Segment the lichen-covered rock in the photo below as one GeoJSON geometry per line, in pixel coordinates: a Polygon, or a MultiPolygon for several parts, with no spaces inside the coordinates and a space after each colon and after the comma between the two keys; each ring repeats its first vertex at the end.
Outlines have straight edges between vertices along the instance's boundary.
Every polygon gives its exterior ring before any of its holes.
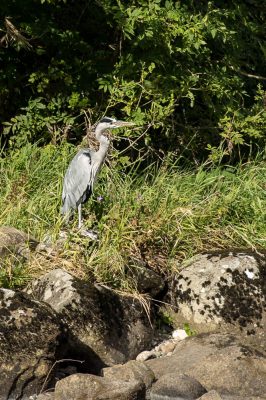
{"type": "MultiPolygon", "coordinates": [[[[2,288],[0,290],[0,400],[13,399],[26,399],[31,395],[39,393],[53,364],[56,359],[56,355],[60,356],[58,344],[63,337],[60,323],[56,315],[50,307],[44,304],[32,300],[25,294],[2,288]]],[[[54,376],[52,371],[47,379],[47,383],[54,376]]]]}
{"type": "Polygon", "coordinates": [[[38,242],[28,234],[13,227],[6,226],[2,226],[0,229],[0,258],[8,256],[12,254],[20,255],[24,257],[28,257],[29,251],[35,249],[38,244],[38,242]]]}
{"type": "Polygon", "coordinates": [[[143,382],[146,388],[150,387],[155,378],[153,371],[144,363],[132,360],[122,365],[118,365],[108,368],[104,368],[102,372],[103,376],[112,379],[116,380],[120,380],[128,382],[133,380],[143,382]]]}
{"type": "Polygon", "coordinates": [[[231,332],[233,327],[243,330],[248,334],[265,335],[265,329],[266,311],[265,294],[266,256],[253,253],[225,252],[199,255],[188,262],[177,278],[176,285],[172,292],[174,303],[178,308],[178,312],[175,316],[175,322],[181,326],[185,322],[187,323],[198,332],[210,331],[228,327],[231,332]]]}
{"type": "Polygon", "coordinates": [[[265,355],[252,348],[241,343],[242,338],[235,335],[213,333],[211,334],[202,334],[195,337],[191,337],[177,343],[174,353],[170,356],[149,360],[145,362],[153,371],[157,379],[166,374],[185,374],[194,378],[202,384],[208,391],[215,390],[220,394],[223,399],[223,394],[248,398],[252,398],[252,396],[264,396],[266,392],[266,360],[265,355]]]}
{"type": "Polygon", "coordinates": [[[145,400],[145,387],[143,383],[134,380],[127,382],[126,381],[110,379],[93,375],[85,374],[75,374],[61,380],[56,384],[55,391],[55,400],[68,400],[72,399],[89,400],[145,400]]]}
{"type": "Polygon", "coordinates": [[[158,380],[152,387],[150,394],[150,400],[173,400],[180,399],[195,400],[207,392],[205,388],[195,379],[191,377],[184,374],[173,373],[169,373],[162,376],[158,380]]]}
{"type": "MultiPolygon", "coordinates": [[[[55,269],[33,282],[28,290],[36,299],[47,302],[55,310],[59,313],[62,319],[68,326],[72,337],[72,345],[76,350],[83,346],[82,353],[87,349],[92,349],[96,357],[107,365],[111,365],[119,363],[123,363],[130,359],[135,358],[138,353],[148,346],[151,340],[152,330],[149,319],[141,303],[135,298],[128,296],[121,296],[112,291],[98,285],[94,285],[81,281],[65,271],[61,269],[55,269]]],[[[104,367],[99,362],[98,369],[104,367]]]]}

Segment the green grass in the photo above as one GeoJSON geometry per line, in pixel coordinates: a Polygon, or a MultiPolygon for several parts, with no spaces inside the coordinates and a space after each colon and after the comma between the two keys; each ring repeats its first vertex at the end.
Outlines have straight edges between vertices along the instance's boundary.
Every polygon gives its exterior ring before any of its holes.
{"type": "MultiPolygon", "coordinates": [[[[78,275],[87,276],[93,275],[97,280],[127,291],[133,284],[127,276],[125,271],[130,259],[143,259],[153,268],[167,274],[176,269],[181,261],[199,252],[212,249],[237,248],[266,248],[266,164],[263,160],[236,167],[208,169],[202,167],[195,170],[182,170],[164,165],[159,170],[152,166],[140,176],[133,173],[127,175],[105,166],[98,181],[93,198],[84,208],[88,226],[94,225],[98,227],[100,239],[98,243],[89,243],[84,239],[80,239],[73,228],[73,233],[65,247],[54,261],[55,265],[62,265],[78,275]],[[103,196],[103,202],[96,201],[99,195],[103,196]]],[[[48,232],[55,242],[62,227],[62,221],[59,213],[63,176],[69,161],[76,151],[74,147],[65,144],[59,147],[49,146],[42,148],[30,145],[0,160],[0,225],[10,225],[28,232],[41,241],[48,232]]],[[[54,260],[50,260],[50,265],[43,266],[37,263],[36,270],[31,266],[28,273],[34,275],[45,272],[45,268],[51,268],[54,260]]]]}

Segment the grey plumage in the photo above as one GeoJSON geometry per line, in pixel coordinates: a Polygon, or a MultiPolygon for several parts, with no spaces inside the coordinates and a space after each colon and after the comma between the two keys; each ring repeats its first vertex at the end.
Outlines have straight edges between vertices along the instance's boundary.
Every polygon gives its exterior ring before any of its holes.
{"type": "Polygon", "coordinates": [[[64,177],[62,197],[62,205],[61,212],[68,217],[73,209],[74,210],[78,207],[79,215],[79,229],[82,225],[81,210],[81,205],[87,201],[91,195],[99,172],[105,159],[109,147],[110,141],[103,133],[108,129],[112,129],[125,126],[132,126],[134,124],[105,117],[100,121],[95,130],[95,136],[99,143],[99,150],[95,151],[85,148],[79,151],[71,161],[64,177]]]}
{"type": "Polygon", "coordinates": [[[94,176],[94,172],[92,162],[92,158],[90,149],[81,149],[75,156],[72,160],[67,170],[64,180],[62,198],[62,213],[64,214],[68,213],[72,209],[76,209],[78,205],[86,202],[91,194],[93,189],[94,176]]]}

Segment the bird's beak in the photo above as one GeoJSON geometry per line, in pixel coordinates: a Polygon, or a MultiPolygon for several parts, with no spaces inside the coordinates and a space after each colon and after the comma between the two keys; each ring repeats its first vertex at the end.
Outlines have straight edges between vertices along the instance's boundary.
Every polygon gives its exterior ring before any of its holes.
{"type": "Polygon", "coordinates": [[[135,126],[135,123],[131,122],[121,121],[117,120],[116,122],[115,120],[115,126],[118,127],[128,127],[135,126]]]}

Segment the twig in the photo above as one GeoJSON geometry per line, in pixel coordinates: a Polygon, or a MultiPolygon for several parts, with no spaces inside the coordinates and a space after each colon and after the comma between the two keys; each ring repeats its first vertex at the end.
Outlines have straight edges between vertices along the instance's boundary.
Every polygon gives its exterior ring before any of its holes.
{"type": "Polygon", "coordinates": [[[69,359],[63,359],[59,360],[56,360],[48,372],[48,373],[44,382],[42,386],[39,394],[41,394],[43,391],[50,375],[52,371],[56,364],[57,364],[68,361],[82,363],[84,363],[84,359],[83,361],[81,360],[69,359]]]}
{"type": "Polygon", "coordinates": [[[151,126],[151,124],[149,124],[146,130],[137,138],[128,146],[118,154],[120,155],[124,153],[130,149],[130,148],[134,146],[134,144],[138,142],[147,132],[151,126]]]}
{"type": "Polygon", "coordinates": [[[32,45],[30,44],[28,39],[20,33],[20,32],[11,22],[9,18],[11,17],[5,17],[5,19],[4,24],[6,29],[6,33],[0,40],[0,45],[4,45],[8,46],[8,42],[17,42],[21,44],[22,46],[28,50],[32,50],[32,45]]]}
{"type": "Polygon", "coordinates": [[[265,80],[266,82],[266,77],[264,77],[260,75],[256,75],[244,72],[245,71],[238,70],[240,71],[236,71],[240,74],[246,76],[250,78],[253,78],[259,80],[265,80]]]}
{"type": "Polygon", "coordinates": [[[266,77],[259,75],[251,74],[241,70],[236,69],[232,66],[230,66],[231,69],[240,74],[247,77],[259,80],[265,80],[266,82],[266,77]]]}

